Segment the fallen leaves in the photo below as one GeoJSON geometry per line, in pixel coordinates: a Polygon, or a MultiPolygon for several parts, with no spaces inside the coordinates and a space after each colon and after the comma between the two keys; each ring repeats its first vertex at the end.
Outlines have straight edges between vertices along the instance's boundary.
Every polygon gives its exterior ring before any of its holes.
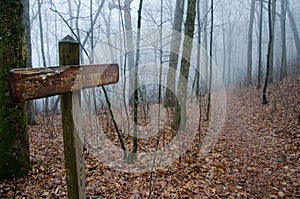
{"type": "MultiPolygon", "coordinates": [[[[299,76],[273,83],[270,87],[269,105],[262,106],[260,97],[261,91],[253,87],[241,90],[228,90],[228,111],[224,129],[215,147],[207,156],[203,157],[199,154],[198,138],[181,158],[176,160],[164,170],[160,169],[153,173],[152,198],[159,198],[283,198],[300,198],[300,139],[299,124],[297,124],[297,116],[299,109],[299,76]]],[[[16,198],[67,198],[61,127],[59,116],[53,116],[47,123],[48,127],[44,129],[45,119],[39,117],[40,125],[30,127],[30,154],[33,168],[28,176],[14,180],[5,180],[0,183],[0,198],[13,198],[16,193],[16,198]]],[[[86,151],[86,187],[88,198],[148,198],[150,173],[139,174],[122,172],[113,170],[100,162],[92,152],[86,151]]],[[[138,149],[147,151],[149,146],[154,146],[155,139],[142,140],[138,149]]],[[[165,145],[172,140],[173,133],[171,129],[166,126],[163,130],[165,134],[165,145]]],[[[116,140],[111,124],[107,122],[108,136],[112,142],[116,140]]],[[[203,120],[201,135],[202,139],[209,124],[203,120]]]]}

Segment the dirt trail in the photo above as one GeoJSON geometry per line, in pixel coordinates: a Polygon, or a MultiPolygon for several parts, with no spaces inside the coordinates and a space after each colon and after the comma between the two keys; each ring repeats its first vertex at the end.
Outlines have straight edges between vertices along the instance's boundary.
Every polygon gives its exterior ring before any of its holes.
{"type": "MultiPolygon", "coordinates": [[[[228,94],[228,110],[226,124],[223,132],[215,149],[223,156],[220,160],[226,171],[218,177],[218,181],[222,182],[221,184],[231,188],[231,193],[226,196],[236,197],[273,198],[283,197],[294,198],[300,197],[300,186],[299,182],[300,176],[300,164],[299,159],[300,153],[299,149],[300,143],[299,130],[296,124],[282,121],[277,123],[273,121],[286,120],[286,118],[278,118],[281,111],[273,107],[275,103],[271,102],[265,106],[261,105],[260,98],[260,92],[253,89],[249,89],[240,94],[236,91],[228,94]],[[283,135],[277,129],[286,129],[283,135]]],[[[282,104],[279,100],[277,103],[282,104]]]]}
{"type": "MultiPolygon", "coordinates": [[[[300,198],[300,133],[296,118],[300,107],[300,97],[300,77],[273,84],[269,89],[269,104],[262,106],[260,97],[261,91],[253,87],[241,90],[227,90],[227,114],[224,128],[215,146],[207,156],[203,157],[199,154],[198,140],[196,139],[194,145],[182,156],[181,161],[176,160],[164,170],[157,170],[153,176],[152,198],[300,198]]],[[[15,184],[13,180],[6,180],[0,183],[0,198],[13,198],[15,193],[17,198],[67,198],[63,150],[62,131],[59,117],[53,116],[53,118],[40,119],[41,124],[30,128],[30,151],[33,168],[28,176],[17,179],[15,184]]],[[[97,198],[130,198],[137,194],[147,199],[149,191],[149,173],[138,174],[115,171],[106,166],[90,154],[86,154],[86,163],[87,195],[97,198]]],[[[207,129],[207,123],[203,121],[203,129],[207,129]]]]}

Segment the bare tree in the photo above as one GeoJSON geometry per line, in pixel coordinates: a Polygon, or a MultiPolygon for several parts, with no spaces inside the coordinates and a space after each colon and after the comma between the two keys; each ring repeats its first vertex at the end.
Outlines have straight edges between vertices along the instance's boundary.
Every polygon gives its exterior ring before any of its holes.
{"type": "Polygon", "coordinates": [[[227,81],[229,85],[232,81],[232,67],[233,69],[232,62],[232,55],[234,44],[234,38],[233,40],[235,26],[236,22],[237,19],[235,18],[232,19],[232,14],[230,11],[228,18],[228,24],[227,43],[227,50],[228,52],[227,57],[228,55],[227,62],[228,72],[227,77],[227,81]]]}
{"type": "Polygon", "coordinates": [[[223,71],[222,75],[223,81],[225,80],[226,68],[226,49],[225,51],[226,47],[226,35],[225,20],[224,11],[224,7],[222,7],[222,24],[223,22],[222,27],[222,34],[223,40],[222,38],[223,50],[223,71]]]}
{"type": "Polygon", "coordinates": [[[212,61],[213,57],[212,59],[213,53],[213,27],[214,13],[214,9],[213,0],[211,0],[211,25],[210,42],[210,72],[209,83],[208,100],[206,116],[206,119],[208,122],[209,118],[211,102],[211,98],[212,82],[212,63],[213,65],[212,61]]]}
{"type": "MultiPolygon", "coordinates": [[[[267,104],[268,102],[266,92],[269,81],[269,77],[271,65],[271,63],[272,55],[271,57],[272,51],[271,53],[272,49],[274,38],[273,40],[274,34],[273,25],[272,18],[273,20],[272,13],[272,0],[269,0],[268,3],[268,16],[269,34],[268,52],[267,55],[267,63],[266,76],[264,85],[263,90],[262,100],[262,104],[267,104]]],[[[274,0],[273,1],[274,3],[274,0]]]]}
{"type": "Polygon", "coordinates": [[[258,76],[257,85],[257,89],[260,89],[261,87],[262,71],[262,34],[263,18],[263,0],[260,0],[260,9],[259,26],[259,37],[258,52],[259,50],[258,55],[258,76]]]}
{"type": "MultiPolygon", "coordinates": [[[[207,51],[208,43],[208,32],[207,34],[208,21],[207,17],[204,18],[203,31],[204,33],[203,38],[204,42],[203,40],[203,46],[206,51],[207,51]]],[[[208,81],[208,62],[207,60],[209,59],[204,59],[204,76],[206,81],[208,81]]],[[[203,13],[207,13],[209,12],[208,7],[208,0],[204,0],[203,13]]]]}
{"type": "MultiPolygon", "coordinates": [[[[78,0],[77,6],[75,7],[77,7],[76,16],[75,25],[76,23],[76,30],[77,36],[80,42],[81,35],[80,37],[79,21],[80,17],[81,4],[81,0],[78,0]]],[[[81,51],[80,55],[81,53],[81,57],[83,53],[81,51]]],[[[72,29],[72,26],[71,27],[72,29]]],[[[82,57],[81,58],[82,60],[82,57]]]]}
{"type": "Polygon", "coordinates": [[[281,14],[280,18],[281,30],[282,50],[281,57],[281,65],[280,76],[280,80],[282,80],[285,76],[286,78],[287,72],[287,62],[286,45],[286,14],[287,0],[281,0],[281,14]]]}
{"type": "MultiPolygon", "coordinates": [[[[197,59],[195,75],[194,81],[192,87],[192,93],[195,90],[197,100],[198,102],[200,87],[200,64],[201,46],[200,47],[201,39],[201,31],[202,29],[200,11],[200,0],[198,0],[197,3],[197,20],[198,30],[197,28],[198,36],[197,55],[197,59]]],[[[192,98],[192,95],[191,96],[192,98]]]]}
{"type": "Polygon", "coordinates": [[[138,80],[139,82],[138,75],[138,69],[140,54],[140,43],[141,23],[141,16],[142,10],[143,0],[140,0],[138,12],[137,32],[137,39],[136,56],[134,72],[134,100],[133,102],[134,114],[133,137],[133,147],[131,152],[128,157],[128,161],[131,163],[132,163],[137,160],[138,140],[137,136],[138,114],[138,94],[139,96],[138,89],[138,80]]]}
{"type": "Polygon", "coordinates": [[[287,8],[287,12],[291,26],[294,38],[296,48],[297,52],[297,57],[299,57],[300,55],[300,40],[296,24],[295,20],[288,4],[287,8]]]}
{"type": "Polygon", "coordinates": [[[171,92],[175,91],[176,81],[175,77],[178,63],[178,57],[181,41],[181,37],[182,25],[184,9],[184,0],[176,0],[176,6],[174,16],[173,28],[172,28],[174,32],[176,33],[172,35],[171,41],[170,54],[169,64],[169,68],[167,76],[167,88],[165,98],[165,105],[167,108],[167,118],[171,117],[173,114],[173,108],[175,104],[175,95],[171,92]]]}
{"type": "MultiPolygon", "coordinates": [[[[72,29],[74,27],[73,23],[74,19],[73,20],[74,17],[73,16],[72,5],[71,0],[68,0],[68,12],[69,16],[70,26],[72,29]]],[[[70,29],[70,34],[72,34],[71,30],[70,29]]]]}
{"type": "Polygon", "coordinates": [[[276,4],[277,0],[272,0],[272,9],[271,7],[272,14],[271,12],[272,20],[271,18],[272,24],[271,23],[272,27],[273,35],[272,39],[273,41],[271,43],[270,60],[269,78],[269,83],[272,83],[273,82],[273,78],[274,62],[274,37],[275,27],[276,11],[276,4]]]}
{"type": "Polygon", "coordinates": [[[196,13],[196,1],[194,0],[189,0],[188,3],[187,10],[187,14],[185,26],[185,35],[183,47],[183,56],[182,54],[180,73],[181,74],[179,79],[177,92],[178,100],[176,100],[175,109],[174,120],[173,124],[176,130],[180,129],[185,129],[186,123],[186,108],[187,90],[188,78],[190,67],[190,63],[192,47],[193,47],[192,42],[192,40],[194,36],[194,28],[196,13]],[[181,117],[182,114],[185,117],[181,117]]]}
{"type": "MultiPolygon", "coordinates": [[[[93,29],[98,19],[104,5],[105,1],[106,0],[101,0],[101,2],[98,7],[96,12],[95,15],[92,20],[92,24],[89,29],[86,33],[86,35],[83,40],[82,42],[82,46],[84,47],[88,41],[90,37],[91,32],[93,29]]],[[[79,16],[80,10],[78,8],[77,12],[78,17],[79,16]]],[[[80,30],[78,26],[77,25],[77,29],[80,30]]],[[[78,33],[76,37],[81,38],[77,36],[79,35],[78,33]]],[[[79,2],[81,2],[80,0],[79,2]]],[[[77,16],[76,18],[78,18],[77,16]]]]}
{"type": "MultiPolygon", "coordinates": [[[[31,68],[32,68],[32,56],[31,37],[31,31],[30,22],[30,13],[29,8],[30,6],[29,1],[25,0],[22,0],[23,5],[24,9],[23,16],[23,22],[25,30],[25,42],[27,53],[27,62],[26,67],[31,68]]],[[[26,109],[28,117],[28,124],[31,125],[35,125],[36,123],[34,116],[34,104],[32,100],[31,100],[27,102],[26,103],[26,109]]]]}
{"type": "MultiPolygon", "coordinates": [[[[126,54],[125,52],[127,62],[124,67],[124,72],[126,69],[127,65],[129,70],[134,68],[135,64],[134,63],[134,49],[133,34],[132,29],[131,10],[131,4],[133,0],[125,0],[123,5],[120,4],[120,0],[116,5],[115,0],[111,0],[109,3],[109,9],[114,9],[114,8],[125,11],[124,12],[124,17],[125,35],[126,39],[125,40],[125,44],[126,54]]],[[[129,92],[131,95],[134,85],[134,74],[129,74],[130,77],[129,82],[129,92]]],[[[129,96],[129,101],[132,106],[134,104],[133,100],[134,100],[132,96],[129,96]]],[[[126,81],[124,81],[124,89],[126,85],[126,81]]]]}
{"type": "Polygon", "coordinates": [[[247,67],[247,85],[249,85],[253,82],[251,81],[252,79],[252,48],[253,28],[254,22],[255,4],[256,0],[251,0],[250,18],[249,26],[248,31],[248,51],[247,58],[248,56],[247,67]]]}
{"type": "MultiPolygon", "coordinates": [[[[39,26],[40,36],[41,52],[43,67],[47,67],[45,54],[44,39],[43,25],[42,16],[42,10],[41,12],[42,7],[41,0],[38,0],[38,10],[39,26]]],[[[45,100],[45,112],[46,118],[48,115],[49,100],[48,96],[45,100]]]]}
{"type": "Polygon", "coordinates": [[[223,71],[224,77],[223,77],[227,85],[232,83],[233,75],[233,64],[235,60],[233,60],[234,52],[234,46],[237,46],[235,40],[236,39],[234,34],[236,29],[236,25],[240,19],[241,17],[239,13],[236,8],[236,12],[232,12],[232,8],[234,4],[234,3],[230,1],[225,3],[222,6],[222,22],[223,22],[222,26],[222,30],[225,31],[222,36],[226,40],[223,43],[224,50],[223,67],[223,71]]]}

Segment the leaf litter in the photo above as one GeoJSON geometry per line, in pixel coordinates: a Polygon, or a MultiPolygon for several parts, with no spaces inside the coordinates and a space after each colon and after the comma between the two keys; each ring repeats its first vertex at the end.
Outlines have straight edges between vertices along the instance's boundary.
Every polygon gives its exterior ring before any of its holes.
{"type": "MultiPolygon", "coordinates": [[[[164,169],[154,170],[152,181],[152,198],[296,198],[300,198],[300,134],[298,116],[300,112],[300,76],[295,76],[286,79],[281,82],[274,82],[268,89],[269,102],[266,106],[261,104],[261,90],[257,90],[254,86],[241,89],[232,87],[227,89],[227,114],[224,128],[215,146],[207,156],[203,157],[199,155],[199,140],[195,137],[194,144],[180,157],[164,169]]],[[[27,176],[13,180],[5,180],[0,183],[0,198],[57,198],[67,198],[65,169],[64,164],[62,129],[59,115],[55,115],[46,119],[41,116],[36,117],[40,123],[35,126],[30,126],[29,132],[30,138],[30,156],[33,167],[27,176]]],[[[88,198],[147,198],[149,193],[150,173],[130,173],[113,170],[105,165],[90,151],[85,150],[85,159],[86,189],[88,198]]],[[[142,140],[139,144],[139,149],[147,151],[156,142],[156,137],[146,140],[142,140]]],[[[118,142],[111,125],[106,118],[99,117],[100,121],[105,120],[108,129],[107,136],[113,141],[118,142]]],[[[164,143],[170,142],[174,135],[171,128],[166,126],[162,129],[165,134],[164,143]]],[[[200,140],[208,129],[208,121],[201,120],[200,140]]],[[[203,111],[206,104],[205,98],[203,96],[203,111]]],[[[193,118],[193,111],[188,111],[189,116],[193,118]]],[[[196,103],[190,105],[191,106],[199,107],[196,103]]],[[[196,122],[200,118],[194,118],[196,122]]]]}

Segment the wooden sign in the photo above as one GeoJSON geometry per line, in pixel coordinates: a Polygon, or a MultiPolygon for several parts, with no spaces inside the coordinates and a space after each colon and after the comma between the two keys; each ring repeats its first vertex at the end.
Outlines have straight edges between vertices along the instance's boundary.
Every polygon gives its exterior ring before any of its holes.
{"type": "Polygon", "coordinates": [[[80,100],[80,89],[106,85],[118,82],[119,78],[119,70],[117,64],[87,65],[79,65],[79,43],[70,36],[67,36],[59,42],[59,61],[60,67],[14,69],[10,71],[8,76],[9,82],[10,96],[13,102],[20,102],[31,99],[36,99],[61,94],[61,101],[62,121],[65,161],[66,175],[67,179],[68,199],[85,199],[86,195],[85,186],[86,186],[84,166],[83,144],[75,127],[72,110],[72,97],[76,100],[80,100]]]}
{"type": "Polygon", "coordinates": [[[82,65],[57,67],[41,68],[35,68],[13,69],[9,71],[8,80],[9,78],[9,87],[11,99],[15,102],[19,102],[31,99],[36,99],[75,91],[82,88],[88,88],[100,86],[115,83],[119,81],[118,64],[103,64],[101,65],[82,65]]]}

